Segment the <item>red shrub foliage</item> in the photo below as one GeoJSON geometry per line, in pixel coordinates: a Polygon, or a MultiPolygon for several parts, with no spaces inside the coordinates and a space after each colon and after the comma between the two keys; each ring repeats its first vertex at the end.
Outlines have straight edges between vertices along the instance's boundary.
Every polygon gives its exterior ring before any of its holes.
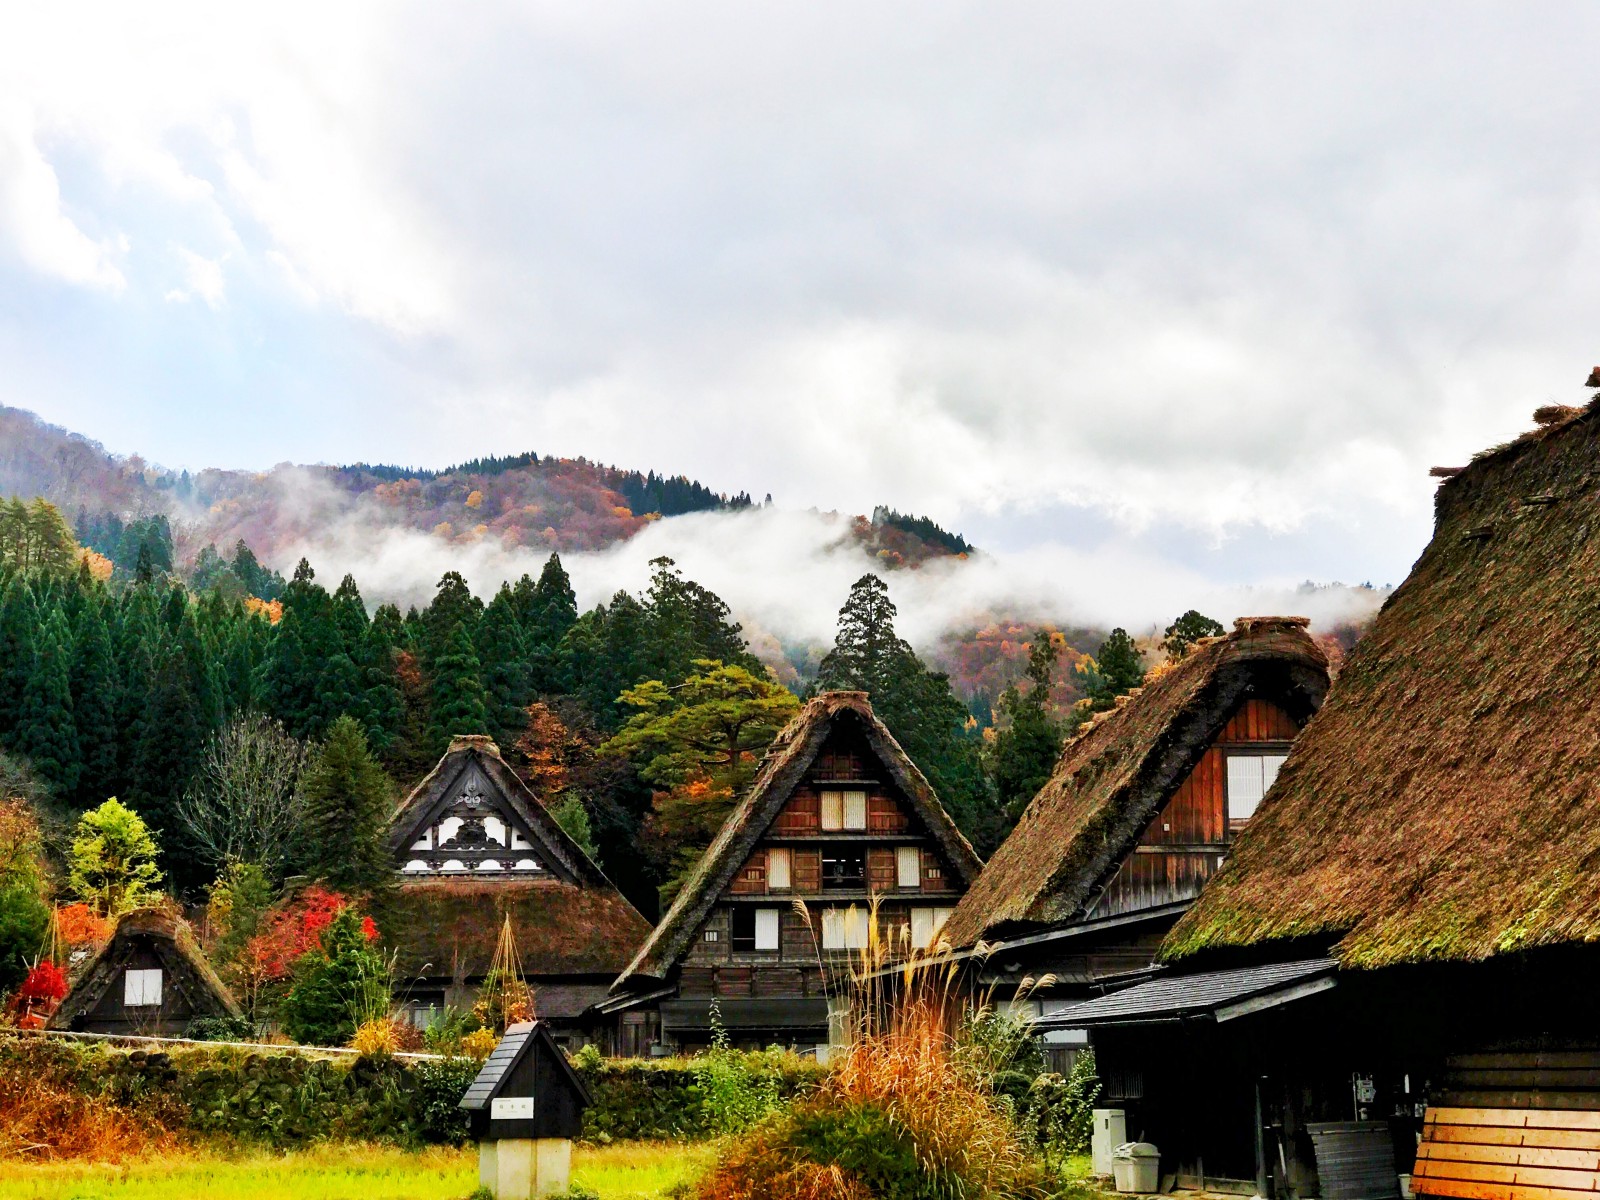
{"type": "MultiPolygon", "coordinates": [[[[242,957],[247,971],[253,977],[264,982],[275,982],[287,978],[296,960],[306,953],[319,948],[321,933],[349,903],[341,894],[318,885],[312,885],[301,892],[285,907],[271,914],[265,922],[265,928],[247,943],[242,957]]],[[[375,925],[368,938],[377,937],[375,925]]]]}

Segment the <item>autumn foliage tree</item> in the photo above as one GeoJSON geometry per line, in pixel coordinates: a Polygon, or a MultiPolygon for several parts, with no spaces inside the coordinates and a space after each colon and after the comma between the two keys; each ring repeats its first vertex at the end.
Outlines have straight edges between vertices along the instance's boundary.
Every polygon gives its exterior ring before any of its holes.
{"type": "Polygon", "coordinates": [[[798,699],[784,687],[741,666],[703,659],[695,661],[696,672],[674,689],[655,679],[624,691],[621,700],[636,712],[602,748],[603,753],[632,759],[643,779],[656,787],[652,827],[658,836],[657,851],[670,871],[662,896],[671,895],[714,836],[753,777],[766,748],[798,709],[798,699]]]}

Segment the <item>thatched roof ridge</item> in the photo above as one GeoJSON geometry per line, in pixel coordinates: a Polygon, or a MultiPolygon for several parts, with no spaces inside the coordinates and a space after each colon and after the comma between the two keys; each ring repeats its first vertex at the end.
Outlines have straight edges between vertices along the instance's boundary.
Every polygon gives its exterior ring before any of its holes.
{"type": "Polygon", "coordinates": [[[1317,709],[1328,687],[1329,661],[1306,631],[1307,620],[1299,617],[1240,618],[1229,636],[1202,639],[1181,662],[1152,680],[1125,703],[1091,720],[1064,748],[1053,773],[959,905],[944,930],[953,945],[961,947],[1081,918],[1133,845],[1243,700],[1253,695],[1274,701],[1302,721],[1317,709]]]}
{"type": "Polygon", "coordinates": [[[195,998],[209,1003],[198,1003],[195,1008],[236,1017],[243,1015],[243,1010],[211,965],[186,921],[166,908],[148,907],[129,911],[119,918],[110,937],[76,973],[69,992],[50,1019],[49,1028],[68,1029],[73,1020],[93,1008],[111,982],[111,977],[121,965],[121,952],[128,939],[136,935],[150,936],[161,945],[164,957],[170,954],[173,965],[188,971],[206,994],[195,998]]]}
{"type": "Polygon", "coordinates": [[[392,855],[399,855],[414,839],[418,829],[468,770],[476,766],[503,795],[529,828],[539,848],[555,860],[558,869],[568,877],[588,885],[612,888],[611,882],[587,854],[554,820],[537,796],[505,762],[495,742],[487,735],[456,735],[441,760],[398,806],[390,824],[389,847],[392,855]]]}
{"type": "Polygon", "coordinates": [[[856,722],[895,783],[940,846],[964,886],[978,877],[982,862],[946,812],[930,784],[874,712],[864,691],[829,691],[808,701],[772,742],[752,784],[680,890],[671,907],[633,961],[614,984],[613,991],[663,979],[682,956],[691,937],[803,777],[833,726],[840,721],[856,722]]]}
{"type": "Polygon", "coordinates": [[[1223,868],[1167,939],[1169,958],[1230,950],[1272,954],[1296,939],[1322,938],[1348,968],[1434,960],[1470,961],[1537,946],[1600,940],[1600,713],[1592,700],[1600,677],[1600,627],[1593,598],[1600,581],[1600,421],[1594,403],[1481,455],[1438,489],[1434,537],[1345,664],[1333,697],[1296,744],[1273,789],[1223,868]]]}

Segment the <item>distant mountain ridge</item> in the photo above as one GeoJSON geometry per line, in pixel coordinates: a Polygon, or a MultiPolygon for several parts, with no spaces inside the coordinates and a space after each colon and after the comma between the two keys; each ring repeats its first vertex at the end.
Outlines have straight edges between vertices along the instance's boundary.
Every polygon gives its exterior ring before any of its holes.
{"type": "MultiPolygon", "coordinates": [[[[125,518],[165,515],[172,524],[178,562],[189,563],[209,544],[225,549],[243,539],[263,561],[277,565],[311,534],[358,512],[366,528],[406,528],[464,544],[495,538],[502,546],[554,551],[598,551],[632,537],[651,522],[699,512],[741,510],[754,505],[749,493],[725,494],[684,476],[617,468],[578,458],[542,457],[536,453],[482,457],[441,470],[361,463],[339,466],[282,464],[264,472],[212,468],[193,473],[153,466],[137,453],[120,456],[85,436],[48,423],[26,410],[0,406],[0,495],[45,496],[72,518],[111,512],[125,518]]],[[[880,506],[871,517],[855,517],[850,532],[866,552],[888,567],[915,566],[932,558],[965,555],[973,548],[927,519],[880,506]]]]}

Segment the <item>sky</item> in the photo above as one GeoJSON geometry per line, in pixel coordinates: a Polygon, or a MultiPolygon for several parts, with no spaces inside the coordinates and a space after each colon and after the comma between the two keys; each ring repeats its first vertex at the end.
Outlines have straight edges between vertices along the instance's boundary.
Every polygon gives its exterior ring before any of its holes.
{"type": "Polygon", "coordinates": [[[528,449],[691,475],[721,490],[773,495],[781,509],[924,512],[1010,562],[1010,577],[1069,570],[1082,590],[1158,577],[1234,586],[1316,580],[1399,582],[1428,537],[1433,485],[1425,473],[1528,429],[1535,406],[1588,400],[1581,383],[1600,354],[1600,156],[1595,155],[1600,8],[1582,4],[1385,4],[673,3],[44,4],[0,3],[0,400],[172,468],[366,460],[430,466],[528,449]]]}

